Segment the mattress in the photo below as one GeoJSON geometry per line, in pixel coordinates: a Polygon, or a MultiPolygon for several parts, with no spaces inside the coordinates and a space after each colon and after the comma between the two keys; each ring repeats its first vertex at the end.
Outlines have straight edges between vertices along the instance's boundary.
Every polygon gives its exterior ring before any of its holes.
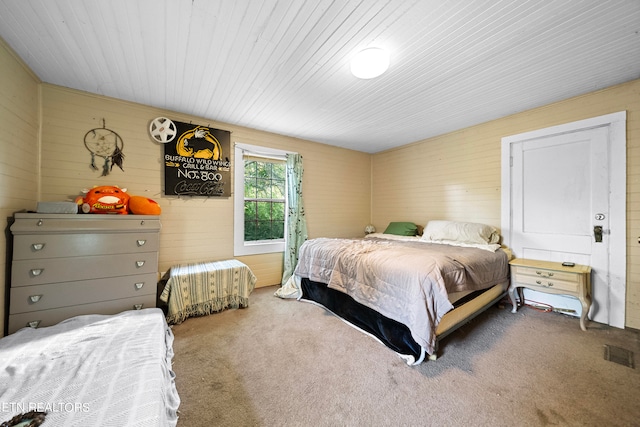
{"type": "Polygon", "coordinates": [[[88,315],[75,317],[46,328],[24,328],[0,340],[0,422],[5,422],[21,414],[31,411],[47,412],[44,425],[61,426],[176,426],[179,400],[171,367],[173,335],[160,309],[150,308],[141,310],[128,311],[115,315],[88,315]]]}

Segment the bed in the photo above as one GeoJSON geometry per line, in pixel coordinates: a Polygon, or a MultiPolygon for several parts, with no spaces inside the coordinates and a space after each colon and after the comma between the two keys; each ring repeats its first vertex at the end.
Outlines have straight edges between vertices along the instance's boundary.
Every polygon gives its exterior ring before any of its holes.
{"type": "Polygon", "coordinates": [[[383,233],[371,233],[363,239],[320,238],[308,240],[300,247],[297,266],[291,279],[275,293],[280,297],[297,299],[321,305],[351,325],[374,337],[405,359],[408,364],[419,364],[427,357],[435,361],[440,340],[504,297],[507,293],[509,276],[509,251],[499,245],[500,237],[495,228],[484,224],[438,220],[427,223],[421,236],[415,235],[417,227],[412,223],[390,223],[383,233]],[[404,228],[393,227],[398,224],[404,224],[404,228]]]}
{"type": "Polygon", "coordinates": [[[17,425],[22,420],[31,419],[35,421],[32,425],[37,425],[44,420],[43,426],[176,426],[179,400],[171,367],[173,335],[165,320],[164,313],[158,307],[124,312],[114,315],[85,315],[67,319],[54,326],[39,328],[24,328],[0,340],[0,425],[17,425]]]}

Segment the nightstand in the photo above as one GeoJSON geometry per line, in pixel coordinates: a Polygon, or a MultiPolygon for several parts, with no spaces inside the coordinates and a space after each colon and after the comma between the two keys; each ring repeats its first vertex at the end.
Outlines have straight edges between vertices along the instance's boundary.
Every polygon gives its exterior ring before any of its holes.
{"type": "Polygon", "coordinates": [[[508,291],[513,307],[512,313],[518,311],[514,292],[517,290],[521,303],[525,302],[522,287],[546,293],[566,295],[576,297],[581,302],[582,310],[580,321],[581,330],[586,331],[587,314],[591,305],[591,267],[583,265],[564,266],[559,262],[554,262],[517,258],[510,261],[511,275],[511,284],[508,291]]]}

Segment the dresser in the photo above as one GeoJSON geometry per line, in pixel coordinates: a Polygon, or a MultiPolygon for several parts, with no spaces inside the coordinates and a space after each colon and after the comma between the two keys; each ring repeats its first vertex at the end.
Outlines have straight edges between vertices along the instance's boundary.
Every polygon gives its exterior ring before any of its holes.
{"type": "Polygon", "coordinates": [[[142,215],[58,214],[17,213],[14,217],[14,222],[10,228],[13,238],[8,325],[8,334],[26,326],[32,327],[49,326],[71,317],[83,314],[114,314],[127,310],[155,307],[157,287],[159,234],[161,226],[159,217],[142,215]]]}
{"type": "Polygon", "coordinates": [[[555,262],[517,258],[510,261],[511,275],[511,283],[508,291],[513,307],[512,313],[517,311],[515,292],[518,292],[521,304],[524,300],[522,288],[526,288],[542,292],[573,296],[581,302],[582,310],[580,321],[581,330],[586,331],[587,314],[591,305],[591,267],[577,264],[570,266],[566,266],[559,262],[555,262]]]}

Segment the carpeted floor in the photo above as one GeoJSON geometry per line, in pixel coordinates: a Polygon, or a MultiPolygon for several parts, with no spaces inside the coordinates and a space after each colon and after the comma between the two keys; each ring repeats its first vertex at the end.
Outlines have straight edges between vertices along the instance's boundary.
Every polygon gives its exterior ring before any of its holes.
{"type": "Polygon", "coordinates": [[[256,289],[250,296],[250,308],[220,312],[209,316],[189,319],[174,328],[174,369],[181,401],[178,427],[219,426],[571,426],[640,426],[640,370],[604,359],[606,345],[633,352],[636,365],[640,347],[640,331],[616,329],[590,322],[588,332],[580,331],[578,318],[555,313],[544,313],[525,307],[512,315],[509,304],[492,308],[445,339],[441,344],[439,359],[411,367],[380,343],[345,324],[322,308],[312,304],[273,297],[274,287],[256,289]]]}

